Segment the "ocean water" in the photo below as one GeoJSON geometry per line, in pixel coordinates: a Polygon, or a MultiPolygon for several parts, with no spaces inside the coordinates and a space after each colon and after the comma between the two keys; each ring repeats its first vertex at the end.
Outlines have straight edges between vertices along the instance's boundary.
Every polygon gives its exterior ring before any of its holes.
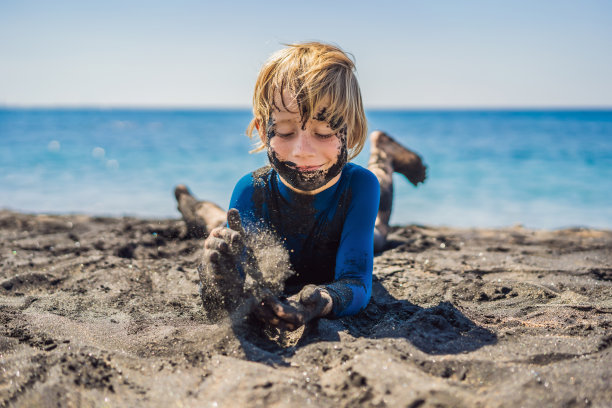
{"type": "MultiPolygon", "coordinates": [[[[612,110],[575,111],[511,110],[398,111],[370,110],[367,114],[370,129],[385,129],[399,141],[422,155],[428,167],[428,180],[416,189],[399,175],[394,175],[395,197],[392,218],[392,224],[416,224],[467,227],[498,227],[519,224],[533,228],[593,227],[612,229],[612,110]]],[[[130,215],[142,217],[179,217],[173,194],[174,185],[186,183],[197,197],[213,201],[226,208],[234,185],[241,176],[265,164],[266,154],[249,154],[254,144],[244,134],[250,118],[249,110],[39,109],[0,108],[0,208],[39,213],[83,213],[101,215],[130,215]]],[[[365,166],[369,153],[367,146],[354,162],[365,166]]]]}

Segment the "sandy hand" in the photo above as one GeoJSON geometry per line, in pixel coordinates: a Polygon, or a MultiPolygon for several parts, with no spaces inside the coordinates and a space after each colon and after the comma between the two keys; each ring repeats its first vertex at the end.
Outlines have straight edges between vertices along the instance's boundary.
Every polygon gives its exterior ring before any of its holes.
{"type": "Polygon", "coordinates": [[[314,285],[307,285],[297,294],[289,298],[285,303],[274,297],[269,297],[265,298],[254,312],[259,319],[269,324],[277,327],[281,329],[294,330],[316,318],[331,313],[332,299],[325,289],[314,285]]]}
{"type": "Polygon", "coordinates": [[[227,215],[228,225],[231,230],[237,232],[241,236],[240,242],[242,246],[237,245],[232,251],[237,251],[236,255],[241,268],[245,276],[245,282],[244,286],[245,290],[255,297],[255,299],[260,300],[266,297],[274,297],[270,290],[264,286],[264,280],[252,248],[244,244],[245,240],[245,232],[242,226],[241,219],[239,213],[236,209],[230,209],[227,215]]]}
{"type": "Polygon", "coordinates": [[[243,255],[246,249],[244,239],[244,231],[241,224],[239,214],[236,209],[231,209],[227,215],[230,228],[220,227],[213,229],[204,242],[204,250],[199,268],[202,290],[201,294],[206,309],[223,308],[227,310],[232,310],[239,304],[243,297],[244,280],[240,272],[243,255]]]}

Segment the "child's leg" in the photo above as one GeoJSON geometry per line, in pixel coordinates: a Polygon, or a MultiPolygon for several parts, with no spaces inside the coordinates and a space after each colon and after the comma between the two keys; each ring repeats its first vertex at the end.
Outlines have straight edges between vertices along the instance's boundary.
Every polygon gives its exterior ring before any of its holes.
{"type": "Polygon", "coordinates": [[[402,146],[385,133],[380,131],[375,131],[370,134],[371,142],[371,152],[368,164],[368,169],[374,173],[378,179],[380,184],[381,190],[379,210],[375,224],[374,239],[374,251],[378,252],[383,250],[386,242],[386,238],[390,230],[389,223],[392,208],[393,192],[393,172],[397,172],[403,174],[413,184],[417,186],[419,182],[424,182],[426,175],[426,167],[418,155],[402,146]]]}
{"type": "Polygon", "coordinates": [[[381,145],[383,141],[381,139],[382,132],[376,131],[370,134],[371,140],[371,151],[368,165],[368,169],[376,175],[380,185],[380,200],[379,209],[375,223],[374,238],[374,251],[379,253],[383,249],[386,241],[386,237],[389,231],[389,221],[392,207],[393,191],[393,182],[392,178],[393,170],[392,161],[389,155],[381,145]]]}
{"type": "Polygon", "coordinates": [[[195,199],[186,186],[182,185],[178,185],[175,189],[175,195],[178,205],[178,210],[180,211],[187,226],[187,236],[197,238],[202,238],[208,235],[212,229],[226,224],[226,212],[214,203],[205,201],[199,201],[195,199]]]}

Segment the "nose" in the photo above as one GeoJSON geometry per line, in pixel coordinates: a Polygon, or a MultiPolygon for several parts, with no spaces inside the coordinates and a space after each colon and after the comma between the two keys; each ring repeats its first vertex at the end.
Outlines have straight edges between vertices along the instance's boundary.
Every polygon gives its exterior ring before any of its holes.
{"type": "Polygon", "coordinates": [[[307,131],[301,130],[297,134],[293,148],[293,155],[296,157],[309,157],[314,155],[315,151],[310,136],[307,131]]]}

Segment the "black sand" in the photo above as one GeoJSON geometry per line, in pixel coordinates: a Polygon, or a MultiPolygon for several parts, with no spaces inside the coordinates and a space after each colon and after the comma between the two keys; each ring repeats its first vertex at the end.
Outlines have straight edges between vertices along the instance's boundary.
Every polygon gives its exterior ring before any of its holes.
{"type": "Polygon", "coordinates": [[[196,288],[200,241],[186,238],[183,222],[73,216],[32,216],[0,210],[0,406],[297,406],[506,407],[612,407],[612,231],[578,229],[539,232],[525,229],[469,230],[409,226],[395,230],[390,248],[375,258],[375,280],[372,300],[366,311],[355,317],[322,321],[299,331],[281,335],[260,330],[248,322],[208,324],[196,288]]]}

